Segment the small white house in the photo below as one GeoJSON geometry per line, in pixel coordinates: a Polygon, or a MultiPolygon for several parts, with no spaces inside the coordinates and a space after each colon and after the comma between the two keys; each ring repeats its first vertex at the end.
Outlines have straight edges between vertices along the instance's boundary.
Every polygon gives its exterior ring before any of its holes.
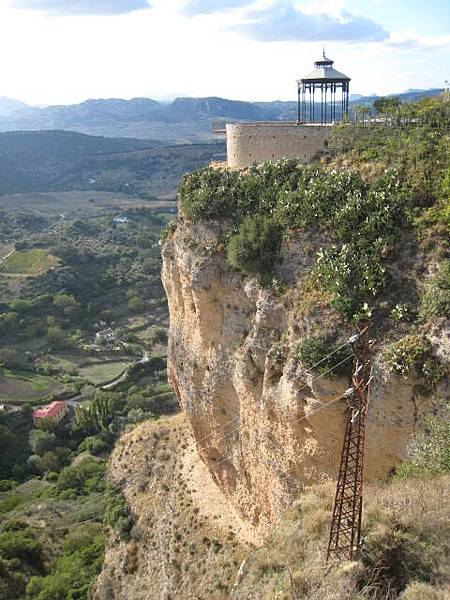
{"type": "Polygon", "coordinates": [[[103,345],[107,344],[112,343],[115,341],[115,335],[112,329],[110,327],[106,329],[96,333],[95,339],[95,343],[98,345],[103,345]]]}

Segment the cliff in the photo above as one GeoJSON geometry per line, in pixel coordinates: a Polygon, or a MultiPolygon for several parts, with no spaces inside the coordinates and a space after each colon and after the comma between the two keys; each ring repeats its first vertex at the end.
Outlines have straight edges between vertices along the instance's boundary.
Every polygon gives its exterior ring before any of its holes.
{"type": "Polygon", "coordinates": [[[448,426],[450,326],[450,195],[449,144],[450,105],[445,97],[413,106],[414,120],[396,127],[332,128],[337,154],[307,167],[296,160],[282,160],[236,171],[207,168],[185,176],[179,186],[179,218],[168,226],[162,246],[164,283],[170,310],[168,373],[183,414],[161,423],[143,424],[123,437],[113,454],[110,474],[123,489],[136,522],[129,543],[111,538],[95,598],[159,598],[267,600],[305,597],[309,600],[340,600],[351,598],[415,600],[448,600],[448,517],[444,514],[449,482],[448,426]],[[372,373],[367,425],[364,506],[361,547],[354,562],[324,564],[342,436],[346,401],[341,398],[349,383],[353,355],[347,341],[360,317],[371,319],[372,373]]]}
{"type": "MultiPolygon", "coordinates": [[[[300,495],[305,486],[335,478],[343,439],[345,401],[337,399],[349,385],[348,375],[307,369],[299,358],[299,347],[312,337],[322,335],[332,339],[346,340],[353,330],[330,306],[330,297],[323,290],[311,288],[310,277],[316,253],[327,241],[314,231],[297,231],[282,242],[276,276],[283,284],[282,290],[260,285],[256,279],[245,276],[230,267],[223,250],[224,236],[231,226],[228,220],[192,220],[180,218],[174,231],[163,245],[163,278],[170,309],[169,380],[191,425],[198,451],[217,484],[246,518],[264,530],[300,495]]],[[[426,415],[436,413],[449,393],[445,376],[431,386],[418,376],[403,377],[386,364],[386,324],[376,318],[372,333],[378,338],[373,360],[373,377],[367,427],[366,454],[366,480],[370,482],[384,478],[401,462],[412,433],[424,426],[426,415]]],[[[384,302],[416,288],[426,267],[425,255],[408,245],[406,236],[401,248],[387,267],[391,283],[384,302]]],[[[445,335],[433,341],[437,352],[444,350],[445,335]]],[[[332,365],[343,359],[338,353],[328,361],[332,365]]]]}

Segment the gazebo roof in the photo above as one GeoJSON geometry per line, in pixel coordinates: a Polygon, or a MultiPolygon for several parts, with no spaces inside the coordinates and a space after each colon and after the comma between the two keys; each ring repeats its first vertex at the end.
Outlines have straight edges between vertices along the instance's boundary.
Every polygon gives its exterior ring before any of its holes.
{"type": "Polygon", "coordinates": [[[315,67],[314,70],[309,73],[298,81],[298,83],[307,82],[321,82],[344,81],[350,81],[349,77],[333,68],[334,61],[326,57],[324,51],[322,58],[314,63],[315,67]]]}

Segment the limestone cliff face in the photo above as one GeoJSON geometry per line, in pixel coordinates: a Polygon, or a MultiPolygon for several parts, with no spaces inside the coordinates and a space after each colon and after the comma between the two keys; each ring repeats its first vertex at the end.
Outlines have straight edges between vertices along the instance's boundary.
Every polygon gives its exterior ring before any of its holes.
{"type": "MultiPolygon", "coordinates": [[[[343,327],[325,299],[308,287],[307,280],[315,253],[324,242],[311,234],[296,234],[283,244],[279,276],[287,283],[285,293],[277,294],[230,270],[221,247],[221,237],[227,226],[223,223],[196,223],[180,220],[174,233],[163,245],[163,280],[170,308],[169,379],[190,422],[199,453],[217,483],[244,516],[263,529],[280,515],[284,508],[298,496],[305,485],[335,477],[342,443],[345,402],[334,398],[349,386],[346,377],[326,376],[314,381],[316,375],[303,370],[296,356],[296,346],[316,330],[334,330],[343,327]]],[[[448,382],[444,380],[432,391],[422,381],[406,380],[391,373],[376,355],[367,428],[366,455],[366,479],[372,480],[384,477],[400,460],[411,434],[448,394],[448,382]]],[[[353,332],[346,328],[344,336],[353,332]]]]}

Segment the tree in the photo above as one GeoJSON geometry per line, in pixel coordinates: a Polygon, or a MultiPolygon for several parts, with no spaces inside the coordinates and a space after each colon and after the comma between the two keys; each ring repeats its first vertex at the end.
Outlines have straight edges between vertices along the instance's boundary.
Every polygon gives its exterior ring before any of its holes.
{"type": "Polygon", "coordinates": [[[19,322],[19,317],[18,313],[14,312],[9,312],[1,316],[1,321],[3,324],[6,331],[10,332],[14,332],[18,328],[19,322]]]}
{"type": "Polygon", "coordinates": [[[33,306],[33,302],[31,300],[27,300],[18,298],[14,300],[13,300],[10,305],[12,310],[20,314],[24,314],[25,313],[30,312],[33,306]]]}
{"type": "Polygon", "coordinates": [[[131,313],[132,312],[136,312],[134,313],[140,312],[144,309],[144,304],[140,297],[134,296],[135,297],[131,297],[128,301],[128,307],[131,313]]]}
{"type": "Polygon", "coordinates": [[[78,317],[81,309],[80,305],[72,295],[62,292],[54,297],[53,305],[57,307],[62,310],[63,314],[70,319],[74,319],[78,317]]]}
{"type": "Polygon", "coordinates": [[[391,114],[397,110],[400,107],[401,103],[400,99],[395,97],[381,97],[374,101],[374,108],[378,114],[391,114]]]}
{"type": "Polygon", "coordinates": [[[21,356],[15,349],[9,348],[0,349],[0,364],[1,364],[8,369],[20,369],[24,367],[25,361],[21,356]]]}
{"type": "Polygon", "coordinates": [[[29,441],[31,449],[34,454],[43,455],[47,451],[53,450],[55,447],[57,442],[57,438],[55,434],[45,431],[39,429],[35,429],[30,432],[29,437],[29,441]]]}
{"type": "Polygon", "coordinates": [[[47,331],[47,333],[48,343],[55,346],[58,346],[62,344],[64,337],[60,326],[55,324],[55,325],[50,326],[47,331]]]}
{"type": "Polygon", "coordinates": [[[277,260],[278,252],[281,241],[281,231],[279,226],[270,218],[263,216],[252,217],[245,218],[240,226],[238,233],[231,237],[229,242],[227,255],[228,261],[232,266],[249,275],[258,275],[262,280],[266,281],[271,278],[277,260]]]}
{"type": "Polygon", "coordinates": [[[51,451],[46,451],[40,458],[38,462],[38,466],[39,470],[43,473],[47,473],[53,471],[55,471],[58,467],[58,463],[59,463],[57,455],[51,451]]]}

